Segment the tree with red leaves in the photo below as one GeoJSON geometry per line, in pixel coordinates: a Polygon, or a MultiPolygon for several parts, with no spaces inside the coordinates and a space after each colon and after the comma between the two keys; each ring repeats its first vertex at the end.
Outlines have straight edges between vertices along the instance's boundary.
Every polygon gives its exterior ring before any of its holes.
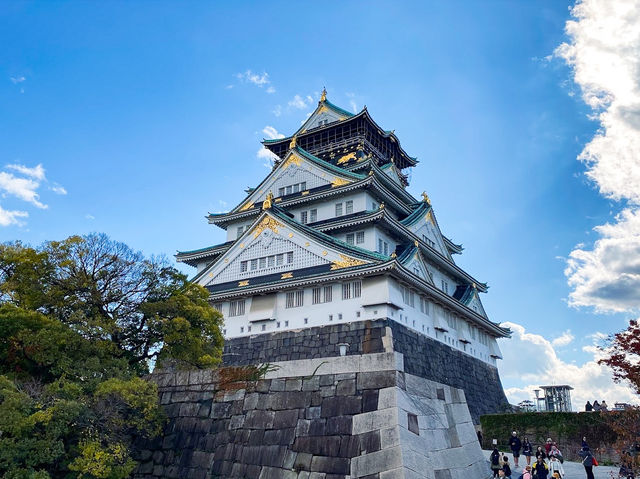
{"type": "Polygon", "coordinates": [[[600,360],[598,364],[603,364],[609,366],[613,371],[613,377],[616,382],[627,381],[632,387],[637,394],[640,394],[640,325],[637,320],[630,320],[628,328],[610,337],[607,345],[602,349],[609,356],[600,360]]]}

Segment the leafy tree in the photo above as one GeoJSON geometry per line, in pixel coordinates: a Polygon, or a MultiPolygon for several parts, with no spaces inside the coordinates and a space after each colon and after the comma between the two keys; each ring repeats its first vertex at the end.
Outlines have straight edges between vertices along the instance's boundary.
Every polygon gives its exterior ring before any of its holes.
{"type": "Polygon", "coordinates": [[[637,320],[630,320],[628,328],[616,334],[609,338],[608,343],[603,349],[607,356],[606,358],[600,360],[599,363],[609,366],[613,371],[614,378],[617,382],[626,381],[631,385],[637,394],[640,394],[640,325],[637,320]]]}
{"type": "Polygon", "coordinates": [[[215,365],[221,356],[220,316],[208,303],[206,290],[187,281],[186,277],[159,258],[148,258],[103,235],[91,235],[84,237],[72,237],[60,242],[49,242],[34,249],[17,242],[0,245],[0,478],[95,478],[116,479],[128,477],[135,465],[129,453],[133,436],[154,436],[160,431],[163,419],[154,384],[143,379],[155,361],[171,361],[180,367],[205,367],[215,365]]]}
{"type": "MultiPolygon", "coordinates": [[[[640,323],[636,320],[630,320],[628,328],[608,338],[606,345],[600,349],[607,355],[598,363],[609,366],[613,372],[615,382],[628,382],[636,393],[640,395],[640,323]]],[[[617,413],[604,416],[607,421],[616,432],[618,436],[617,444],[621,450],[633,445],[635,449],[640,442],[640,407],[631,407],[617,413]]]]}

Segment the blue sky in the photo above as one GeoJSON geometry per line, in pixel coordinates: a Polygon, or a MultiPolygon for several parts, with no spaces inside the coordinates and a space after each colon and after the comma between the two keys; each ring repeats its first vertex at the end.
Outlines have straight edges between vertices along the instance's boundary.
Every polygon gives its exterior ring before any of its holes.
{"type": "MultiPolygon", "coordinates": [[[[612,391],[607,372],[595,364],[594,334],[618,331],[637,311],[636,297],[601,299],[598,271],[589,271],[605,233],[592,231],[597,225],[625,223],[614,216],[637,203],[634,193],[600,175],[587,177],[593,167],[577,160],[604,123],[595,113],[611,113],[611,104],[593,105],[613,80],[587,79],[594,42],[584,42],[603,3],[593,0],[595,11],[570,13],[574,3],[556,0],[532,2],[270,2],[268,8],[256,2],[4,2],[0,7],[0,191],[0,241],[20,239],[31,244],[99,230],[148,254],[173,255],[177,249],[191,249],[224,241],[223,232],[206,223],[205,214],[230,209],[244,198],[244,188],[255,185],[269,172],[259,154],[260,140],[275,132],[290,135],[314,108],[324,85],[332,102],[358,112],[365,104],[380,126],[395,130],[407,152],[421,161],[412,173],[411,193],[428,192],[444,233],[466,247],[456,261],[492,288],[482,299],[493,321],[515,324],[514,340],[504,345],[503,380],[513,401],[526,397],[531,384],[565,379],[548,374],[550,368],[598,376],[598,385],[578,384],[600,392],[612,391]],[[589,98],[589,87],[598,81],[604,84],[589,98]],[[577,19],[578,33],[564,28],[577,19]]],[[[625,389],[617,387],[607,401],[630,398],[625,389]]],[[[607,165],[595,150],[596,164],[607,165]]]]}

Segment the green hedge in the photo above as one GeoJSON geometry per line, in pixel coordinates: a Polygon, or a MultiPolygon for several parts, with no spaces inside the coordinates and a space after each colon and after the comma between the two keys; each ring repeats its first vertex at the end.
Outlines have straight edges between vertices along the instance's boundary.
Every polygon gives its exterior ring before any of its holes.
{"type": "Polygon", "coordinates": [[[508,440],[512,431],[516,431],[522,440],[526,435],[534,446],[542,445],[549,436],[559,444],[579,449],[582,437],[586,436],[589,443],[594,447],[611,444],[616,441],[616,434],[603,420],[599,412],[583,413],[542,413],[533,412],[529,413],[494,414],[481,416],[480,420],[483,436],[483,446],[491,449],[492,439],[497,439],[500,448],[508,448],[508,440]]]}

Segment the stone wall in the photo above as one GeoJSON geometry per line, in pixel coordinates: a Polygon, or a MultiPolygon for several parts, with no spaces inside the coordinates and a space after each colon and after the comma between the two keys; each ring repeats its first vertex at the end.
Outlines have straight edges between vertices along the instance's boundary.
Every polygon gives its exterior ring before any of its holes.
{"type": "Polygon", "coordinates": [[[407,363],[401,354],[390,352],[281,362],[260,381],[225,382],[225,371],[157,372],[151,376],[157,384],[169,420],[161,437],[152,441],[138,443],[139,466],[134,477],[138,479],[181,478],[333,479],[344,478],[393,479],[459,479],[486,477],[486,463],[477,441],[463,391],[406,373],[402,366],[407,363]]]}
{"type": "Polygon", "coordinates": [[[339,343],[349,343],[347,355],[354,355],[396,351],[405,355],[405,372],[427,379],[464,389],[473,421],[478,424],[480,415],[505,411],[509,407],[498,373],[497,368],[434,339],[421,334],[393,320],[377,320],[340,323],[335,325],[233,338],[225,343],[223,359],[225,365],[242,365],[292,360],[339,356],[339,343]]]}

